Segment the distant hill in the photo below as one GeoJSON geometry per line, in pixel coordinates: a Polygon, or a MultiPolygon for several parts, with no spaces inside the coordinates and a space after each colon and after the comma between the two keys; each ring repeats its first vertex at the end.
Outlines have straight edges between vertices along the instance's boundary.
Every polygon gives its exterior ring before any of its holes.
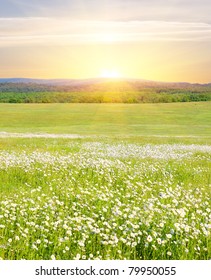
{"type": "Polygon", "coordinates": [[[193,84],[185,82],[161,82],[148,80],[138,79],[126,79],[122,78],[116,79],[108,78],[104,78],[82,79],[42,79],[20,78],[0,78],[0,84],[4,83],[23,84],[31,84],[50,85],[54,85],[54,86],[58,85],[62,86],[66,85],[67,86],[76,85],[81,86],[81,85],[105,83],[126,83],[143,85],[154,86],[176,86],[180,87],[193,86],[211,86],[211,83],[205,84],[199,84],[197,83],[193,84]]]}
{"type": "Polygon", "coordinates": [[[91,83],[94,81],[98,79],[39,79],[21,78],[0,78],[0,84],[3,83],[8,83],[27,84],[33,84],[52,85],[64,85],[81,84],[91,83]]]}
{"type": "Polygon", "coordinates": [[[48,80],[38,79],[13,78],[9,79],[0,79],[0,102],[19,103],[53,103],[57,102],[86,103],[139,103],[178,102],[201,101],[207,101],[211,100],[211,83],[207,84],[173,83],[158,82],[145,80],[133,79],[105,79],[107,78],[91,79],[78,80],[70,79],[52,79],[48,80]]]}

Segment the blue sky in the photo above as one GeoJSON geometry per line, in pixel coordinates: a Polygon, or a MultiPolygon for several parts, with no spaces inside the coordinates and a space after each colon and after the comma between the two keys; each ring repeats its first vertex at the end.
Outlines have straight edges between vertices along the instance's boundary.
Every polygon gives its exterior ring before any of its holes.
{"type": "Polygon", "coordinates": [[[205,0],[120,0],[13,0],[0,0],[0,77],[15,76],[57,78],[57,77],[76,78],[97,76],[101,72],[107,69],[120,72],[125,76],[150,79],[162,80],[207,82],[211,80],[211,0],[205,0]],[[67,64],[66,57],[75,62],[67,64]]]}

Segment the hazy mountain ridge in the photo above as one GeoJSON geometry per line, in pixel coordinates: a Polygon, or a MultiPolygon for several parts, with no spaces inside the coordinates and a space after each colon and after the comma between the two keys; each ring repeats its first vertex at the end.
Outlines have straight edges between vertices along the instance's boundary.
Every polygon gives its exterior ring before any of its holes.
{"type": "Polygon", "coordinates": [[[133,79],[121,78],[117,79],[107,78],[100,78],[80,79],[42,79],[22,78],[0,78],[0,83],[12,83],[41,84],[52,85],[56,85],[60,84],[61,85],[82,84],[98,83],[103,82],[127,82],[151,84],[162,85],[203,85],[207,86],[210,85],[211,87],[211,83],[204,83],[206,84],[200,83],[179,82],[169,82],[157,81],[141,79],[133,79]]]}
{"type": "Polygon", "coordinates": [[[27,92],[29,91],[34,92],[47,91],[45,92],[54,91],[62,91],[66,92],[79,91],[103,91],[107,92],[109,90],[137,90],[145,88],[192,88],[207,87],[211,87],[211,83],[205,84],[193,84],[185,82],[162,82],[146,80],[136,79],[111,79],[107,78],[85,79],[39,79],[17,78],[0,78],[0,92],[7,91],[19,91],[27,92]]]}
{"type": "Polygon", "coordinates": [[[27,84],[34,84],[53,85],[63,85],[80,84],[89,83],[97,79],[40,79],[22,78],[0,78],[0,84],[3,83],[8,83],[27,84]]]}

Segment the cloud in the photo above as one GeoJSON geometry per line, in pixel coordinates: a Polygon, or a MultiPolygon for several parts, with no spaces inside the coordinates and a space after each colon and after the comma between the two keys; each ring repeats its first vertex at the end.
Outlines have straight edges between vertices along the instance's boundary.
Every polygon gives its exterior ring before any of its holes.
{"type": "Polygon", "coordinates": [[[0,13],[0,17],[20,17],[24,16],[31,17],[53,17],[70,18],[76,20],[83,19],[90,20],[94,19],[99,20],[143,20],[148,21],[152,20],[161,21],[201,22],[206,22],[211,23],[210,13],[211,14],[211,0],[172,0],[168,1],[164,0],[88,0],[32,0],[0,0],[1,6],[0,13]]]}
{"type": "Polygon", "coordinates": [[[82,44],[101,44],[124,43],[128,43],[146,41],[211,41],[211,25],[206,23],[182,22],[149,21],[81,21],[65,19],[51,18],[29,18],[21,17],[19,18],[0,18],[0,46],[29,45],[59,45],[82,44]]]}

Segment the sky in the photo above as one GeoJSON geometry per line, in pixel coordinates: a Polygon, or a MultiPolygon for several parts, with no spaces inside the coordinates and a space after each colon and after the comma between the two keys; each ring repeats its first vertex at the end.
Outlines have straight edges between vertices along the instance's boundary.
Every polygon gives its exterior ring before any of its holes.
{"type": "Polygon", "coordinates": [[[77,79],[103,77],[115,77],[136,78],[160,81],[170,81],[174,82],[181,81],[196,83],[204,83],[211,82],[211,0],[100,0],[0,0],[0,77],[57,78],[70,78],[77,79]]]}

